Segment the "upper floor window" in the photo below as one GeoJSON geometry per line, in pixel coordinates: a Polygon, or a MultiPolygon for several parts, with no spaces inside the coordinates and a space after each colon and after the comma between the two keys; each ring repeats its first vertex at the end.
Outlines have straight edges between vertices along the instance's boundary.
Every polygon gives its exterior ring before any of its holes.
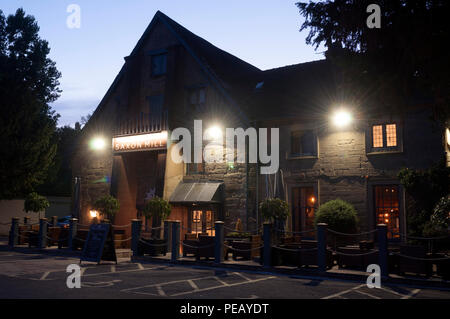
{"type": "Polygon", "coordinates": [[[291,132],[290,155],[292,157],[313,156],[317,156],[317,139],[315,134],[313,130],[297,130],[291,132]]]}
{"type": "Polygon", "coordinates": [[[198,112],[204,111],[204,109],[206,102],[206,88],[203,87],[201,88],[190,89],[188,93],[188,107],[189,105],[188,111],[200,111],[198,112]]]}
{"type": "Polygon", "coordinates": [[[384,148],[397,147],[398,145],[397,128],[397,124],[381,124],[377,125],[372,125],[372,147],[376,149],[377,148],[384,148]]]}
{"type": "Polygon", "coordinates": [[[166,73],[167,65],[167,56],[166,52],[161,54],[156,54],[151,56],[151,75],[154,76],[164,75],[166,73]]]}

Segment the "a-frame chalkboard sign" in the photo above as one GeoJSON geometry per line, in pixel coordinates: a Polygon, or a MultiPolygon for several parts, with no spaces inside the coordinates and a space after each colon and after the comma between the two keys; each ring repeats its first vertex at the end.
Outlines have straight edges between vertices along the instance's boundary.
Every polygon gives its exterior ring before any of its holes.
{"type": "Polygon", "coordinates": [[[82,254],[80,260],[80,265],[82,261],[88,261],[100,263],[101,260],[110,261],[115,261],[117,264],[117,259],[115,249],[113,233],[111,225],[108,223],[104,223],[100,224],[92,224],[90,227],[86,242],[85,242],[82,254]]]}

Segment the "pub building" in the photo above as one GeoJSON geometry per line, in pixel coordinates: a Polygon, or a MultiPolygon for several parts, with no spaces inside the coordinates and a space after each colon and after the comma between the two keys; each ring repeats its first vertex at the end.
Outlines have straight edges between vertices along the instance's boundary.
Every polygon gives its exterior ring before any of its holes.
{"type": "MultiPolygon", "coordinates": [[[[140,218],[145,201],[156,195],[170,201],[172,209],[169,220],[181,220],[182,238],[188,233],[207,233],[214,236],[214,221],[221,220],[232,230],[240,219],[245,230],[257,230],[262,223],[257,204],[266,198],[276,196],[283,198],[289,203],[291,213],[286,227],[293,232],[312,229],[315,212],[321,204],[333,199],[340,198],[354,205],[359,215],[361,230],[372,230],[378,222],[388,224],[389,239],[398,238],[398,233],[406,233],[406,210],[410,200],[396,177],[401,168],[428,168],[449,154],[450,132],[431,120],[431,108],[422,103],[412,103],[408,113],[396,113],[394,109],[368,102],[356,104],[346,100],[339,85],[340,75],[324,60],[294,65],[263,71],[209,43],[158,11],[134,48],[82,132],[82,137],[73,159],[73,176],[80,178],[79,201],[79,223],[89,224],[93,219],[92,204],[100,197],[110,193],[120,201],[120,209],[114,220],[115,225],[128,225],[131,219],[140,218]],[[264,175],[259,171],[265,164],[228,162],[218,163],[176,163],[170,154],[177,142],[170,139],[175,128],[188,128],[193,136],[194,120],[201,120],[207,143],[207,132],[223,131],[227,128],[279,128],[279,156],[280,168],[276,174],[264,175]]],[[[159,225],[159,221],[153,221],[152,226],[159,225]]]]}

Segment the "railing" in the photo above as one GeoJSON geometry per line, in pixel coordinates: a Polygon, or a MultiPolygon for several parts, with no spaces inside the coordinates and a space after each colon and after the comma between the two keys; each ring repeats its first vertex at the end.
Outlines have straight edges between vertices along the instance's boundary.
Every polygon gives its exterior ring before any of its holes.
{"type": "Polygon", "coordinates": [[[153,133],[168,130],[168,112],[169,111],[165,110],[157,113],[144,113],[136,114],[136,116],[124,118],[119,120],[114,132],[114,136],[122,136],[138,134],[149,133],[153,133]]]}

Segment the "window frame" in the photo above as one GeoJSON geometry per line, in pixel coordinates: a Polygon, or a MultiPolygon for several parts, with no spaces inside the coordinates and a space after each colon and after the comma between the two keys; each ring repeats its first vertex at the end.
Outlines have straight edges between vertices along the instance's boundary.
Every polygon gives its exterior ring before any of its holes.
{"type": "Polygon", "coordinates": [[[151,77],[158,77],[163,76],[167,74],[167,59],[168,61],[167,51],[165,50],[160,50],[162,51],[158,51],[152,52],[150,54],[150,71],[151,77]],[[163,56],[164,58],[164,67],[162,72],[155,73],[154,63],[154,59],[157,57],[161,57],[163,56]]]}
{"type": "MultiPolygon", "coordinates": [[[[286,152],[286,157],[288,160],[301,159],[317,159],[319,156],[319,146],[318,133],[316,128],[308,127],[293,127],[289,129],[289,135],[288,148],[286,152]],[[296,132],[303,132],[302,137],[307,131],[312,133],[313,142],[312,140],[313,146],[313,154],[307,153],[292,153],[293,143],[293,134],[296,132]]],[[[301,136],[300,139],[301,141],[301,136]]]]}
{"type": "Polygon", "coordinates": [[[372,155],[401,153],[403,153],[403,126],[401,122],[397,120],[383,120],[381,121],[374,121],[369,123],[366,134],[366,155],[372,155]],[[387,125],[392,125],[396,125],[396,146],[387,146],[387,125]],[[374,141],[373,128],[376,126],[382,126],[382,133],[383,147],[374,147],[374,141]]]}

